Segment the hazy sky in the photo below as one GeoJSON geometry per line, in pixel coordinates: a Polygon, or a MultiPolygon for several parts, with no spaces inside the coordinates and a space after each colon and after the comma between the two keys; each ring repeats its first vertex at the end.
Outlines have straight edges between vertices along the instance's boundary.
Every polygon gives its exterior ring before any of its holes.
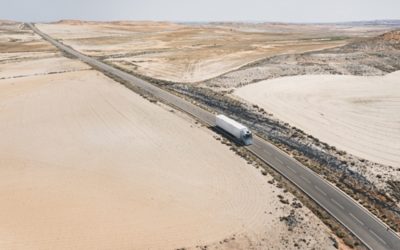
{"type": "Polygon", "coordinates": [[[400,19],[400,0],[114,0],[110,1],[94,0],[0,0],[0,19],[8,19],[24,21],[52,21],[62,19],[107,20],[158,20],[181,21],[271,21],[294,22],[325,22],[384,19],[400,19]]]}

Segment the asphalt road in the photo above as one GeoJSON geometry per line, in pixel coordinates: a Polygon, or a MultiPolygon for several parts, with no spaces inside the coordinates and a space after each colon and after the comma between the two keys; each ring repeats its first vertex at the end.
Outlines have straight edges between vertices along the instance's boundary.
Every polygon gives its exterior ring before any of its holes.
{"type": "MultiPolygon", "coordinates": [[[[301,164],[285,153],[266,141],[254,135],[254,144],[246,148],[293,183],[328,212],[353,233],[370,249],[383,249],[400,250],[400,238],[382,222],[368,211],[362,207],[354,200],[347,195],[301,164]]],[[[71,48],[60,43],[49,36],[43,33],[31,24],[27,24],[31,29],[38,34],[61,50],[102,71],[117,77],[126,81],[128,85],[138,87],[166,103],[176,108],[192,115],[201,121],[211,126],[215,126],[215,115],[179,97],[159,88],[154,85],[136,77],[78,52],[71,48]]]]}

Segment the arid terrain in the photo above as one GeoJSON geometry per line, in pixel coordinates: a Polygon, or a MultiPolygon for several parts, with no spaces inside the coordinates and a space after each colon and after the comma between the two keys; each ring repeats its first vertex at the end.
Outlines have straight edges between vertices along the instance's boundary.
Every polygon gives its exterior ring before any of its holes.
{"type": "MultiPolygon", "coordinates": [[[[397,73],[387,75],[400,69],[399,22],[384,22],[306,25],[273,23],[267,24],[215,23],[176,24],[160,22],[98,22],[62,21],[61,22],[36,25],[42,30],[69,46],[147,80],[213,111],[226,114],[248,126],[259,135],[276,145],[347,193],[396,230],[400,230],[400,187],[398,159],[398,114],[397,73]],[[291,78],[290,89],[285,89],[287,95],[296,95],[302,90],[305,96],[314,96],[311,103],[306,97],[298,100],[297,109],[286,106],[290,111],[283,115],[276,111],[250,98],[239,98],[234,93],[241,88],[252,88],[252,84],[260,87],[260,82],[271,79],[299,75],[317,75],[311,88],[296,80],[313,78],[291,78]],[[301,108],[309,104],[309,112],[323,107],[324,111],[305,121],[301,108]],[[343,94],[358,99],[347,106],[339,106],[346,101],[333,99],[343,94]],[[363,83],[352,76],[373,77],[366,80],[367,88],[359,84],[363,83]],[[321,77],[337,87],[331,90],[317,78],[321,77]],[[330,91],[335,91],[322,102],[315,98],[330,91]],[[379,102],[358,101],[378,97],[379,102]],[[389,84],[379,82],[392,78],[389,84]],[[371,116],[372,112],[379,112],[380,116],[371,116]],[[339,83],[335,80],[342,77],[344,82],[339,83]],[[317,124],[324,124],[324,130],[317,124]],[[347,79],[354,83],[350,86],[347,79]],[[381,154],[384,145],[386,150],[381,154]],[[395,98],[389,100],[386,96],[395,98]]],[[[269,93],[269,89],[260,88],[258,94],[269,93]]],[[[281,97],[274,95],[270,101],[281,97]]]]}
{"type": "MultiPolygon", "coordinates": [[[[227,114],[246,125],[259,135],[270,141],[316,172],[323,176],[358,201],[397,231],[400,231],[400,189],[398,157],[398,139],[399,134],[398,121],[398,72],[400,68],[400,31],[396,30],[374,36],[355,39],[344,46],[317,51],[268,57],[235,70],[192,86],[182,83],[161,82],[164,87],[218,112],[227,114]],[[289,106],[291,102],[282,104],[285,100],[279,99],[279,103],[291,111],[283,115],[275,114],[273,110],[262,104],[280,98],[277,94],[260,83],[270,79],[299,75],[310,75],[302,77],[276,79],[280,82],[290,79],[285,85],[293,88],[275,85],[283,90],[285,96],[292,96],[297,105],[289,106]],[[252,83],[256,85],[259,104],[239,98],[234,93],[244,86],[249,89],[253,88],[252,83]],[[328,125],[326,118],[319,113],[311,119],[304,121],[303,109],[307,104],[311,111],[322,109],[336,112],[327,114],[332,116],[328,125]],[[352,106],[351,114],[346,114],[352,105],[343,105],[341,94],[364,100],[372,97],[383,101],[377,103],[359,102],[352,106]],[[336,138],[318,138],[334,134],[341,131],[347,134],[339,134],[346,139],[334,146],[340,139],[336,138]],[[324,124],[326,130],[313,133],[307,129],[318,124],[324,124]],[[328,93],[329,87],[324,82],[338,85],[341,89],[333,88],[334,92],[328,93]],[[375,152],[370,155],[366,151],[371,152],[375,149],[388,150],[382,154],[375,152]],[[305,83],[304,79],[325,79],[313,83],[305,83]],[[340,83],[334,80],[339,78],[352,80],[340,83]],[[265,100],[259,96],[268,93],[270,100],[265,100]],[[320,96],[325,93],[327,100],[321,101],[320,96]],[[380,112],[372,118],[370,112],[380,112]],[[311,102],[305,96],[313,96],[311,102]],[[368,78],[351,77],[356,76],[372,77],[368,78]],[[300,127],[300,121],[307,122],[300,127]],[[391,79],[389,84],[385,83],[387,79],[391,79]],[[304,94],[301,99],[297,94],[304,94]],[[347,124],[345,131],[343,121],[347,124]],[[312,89],[306,86],[312,84],[312,89]],[[367,85],[361,85],[362,81],[367,85]]],[[[390,29],[400,29],[397,26],[390,29]]]]}
{"type": "Polygon", "coordinates": [[[397,170],[400,166],[400,71],[383,76],[335,76],[323,75],[287,77],[263,81],[240,88],[234,94],[271,112],[277,117],[330,144],[347,152],[378,163],[394,166],[397,170]]]}
{"type": "Polygon", "coordinates": [[[0,25],[0,197],[0,249],[167,249],[207,247],[213,249],[291,249],[295,248],[334,249],[334,241],[330,230],[291,194],[279,187],[258,169],[245,161],[220,142],[221,138],[185,115],[162,104],[149,101],[81,62],[64,57],[55,49],[18,23],[7,22],[0,25]]]}
{"type": "Polygon", "coordinates": [[[254,104],[258,104],[277,118],[298,128],[328,144],[357,157],[371,161],[356,170],[380,187],[385,186],[388,180],[399,181],[399,176],[396,170],[400,168],[399,147],[399,140],[400,132],[399,121],[400,91],[398,83],[400,79],[400,31],[393,31],[375,37],[359,40],[341,47],[314,52],[292,55],[279,56],[265,59],[236,71],[207,81],[203,84],[218,91],[227,91],[236,93],[254,104]],[[246,92],[252,88],[252,93],[246,92]]]}
{"type": "Polygon", "coordinates": [[[89,55],[98,57],[107,62],[137,74],[168,81],[194,83],[215,77],[238,68],[251,62],[267,57],[276,55],[298,53],[340,46],[352,39],[356,33],[346,30],[335,33],[317,33],[325,28],[317,26],[311,28],[301,25],[294,34],[292,26],[284,27],[284,25],[265,27],[263,32],[253,31],[253,29],[244,25],[239,29],[235,26],[205,25],[198,24],[194,25],[166,23],[144,22],[109,22],[105,23],[73,21],[64,21],[56,23],[37,25],[41,30],[80,51],[89,55]],[[276,31],[281,28],[281,32],[276,31]]]}
{"type": "MultiPolygon", "coordinates": [[[[0,249],[7,249],[100,249],[193,249],[197,248],[224,249],[331,249],[339,242],[340,247],[345,247],[332,233],[345,238],[343,230],[315,209],[276,177],[275,173],[262,171],[252,157],[188,116],[153,99],[148,100],[81,62],[68,58],[20,23],[1,20],[0,29],[0,192],[3,201],[0,206],[0,249]]],[[[399,105],[400,36],[398,24],[355,23],[339,24],[223,23],[109,22],[87,22],[70,20],[36,25],[41,30],[75,49],[140,77],[217,113],[224,113],[248,126],[255,133],[268,140],[351,196],[395,230],[400,230],[399,105]]]]}

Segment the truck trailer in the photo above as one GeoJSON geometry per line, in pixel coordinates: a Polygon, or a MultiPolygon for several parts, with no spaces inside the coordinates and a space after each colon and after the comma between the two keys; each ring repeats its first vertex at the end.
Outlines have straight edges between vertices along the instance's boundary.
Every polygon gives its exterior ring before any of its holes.
{"type": "Polygon", "coordinates": [[[250,130],[245,126],[228,117],[224,115],[217,115],[216,118],[216,126],[227,132],[233,136],[245,145],[251,145],[252,143],[252,134],[250,130]]]}

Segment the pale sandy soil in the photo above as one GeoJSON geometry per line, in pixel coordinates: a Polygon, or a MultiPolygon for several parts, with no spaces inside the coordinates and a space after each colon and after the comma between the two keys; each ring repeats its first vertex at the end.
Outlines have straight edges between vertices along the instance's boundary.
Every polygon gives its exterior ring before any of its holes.
{"type": "Polygon", "coordinates": [[[146,55],[140,55],[133,57],[129,57],[106,60],[124,69],[133,71],[140,74],[154,78],[159,79],[176,82],[194,83],[203,81],[218,76],[222,74],[239,68],[251,62],[265,57],[279,54],[294,53],[298,53],[326,48],[335,47],[343,44],[343,42],[337,42],[333,44],[307,43],[294,45],[290,44],[286,46],[277,44],[268,46],[264,46],[253,49],[243,50],[239,49],[235,52],[217,50],[215,51],[207,51],[211,48],[203,49],[200,51],[193,51],[185,50],[177,52],[169,52],[146,55]]]}
{"type": "Polygon", "coordinates": [[[48,58],[37,58],[32,64],[32,60],[20,59],[16,62],[5,63],[5,64],[0,63],[0,79],[11,78],[26,76],[36,75],[49,74],[61,72],[65,72],[89,69],[89,66],[78,61],[73,61],[61,56],[55,56],[48,58]]]}
{"type": "Polygon", "coordinates": [[[2,73],[11,78],[0,80],[0,222],[0,249],[174,249],[182,247],[193,248],[198,245],[208,245],[212,248],[271,249],[292,248],[295,242],[304,248],[333,249],[328,229],[306,208],[294,209],[299,223],[291,233],[279,217],[288,215],[293,208],[280,202],[276,195],[282,194],[292,203],[293,197],[267,182],[271,177],[266,177],[214,138],[212,132],[195,124],[190,118],[165,106],[153,104],[96,71],[86,70],[87,66],[65,58],[42,59],[1,64],[2,73]],[[63,71],[68,66],[80,71],[35,76],[39,67],[57,72],[63,71]],[[30,72],[31,76],[15,78],[21,72],[30,72]]]}
{"type": "Polygon", "coordinates": [[[0,53],[12,53],[35,52],[54,52],[57,50],[52,46],[44,41],[37,35],[30,30],[25,28],[23,24],[15,22],[0,22],[0,53]]]}
{"type": "Polygon", "coordinates": [[[191,25],[156,22],[115,22],[105,23],[70,21],[61,23],[37,24],[38,28],[61,41],[86,54],[100,57],[104,60],[130,71],[147,76],[169,81],[193,83],[209,79],[238,68],[244,65],[262,58],[279,54],[296,53],[334,47],[345,44],[349,40],[328,35],[321,38],[314,33],[293,33],[279,34],[270,31],[260,32],[251,32],[210,25],[191,25]]]}
{"type": "Polygon", "coordinates": [[[9,63],[17,61],[33,60],[49,58],[59,56],[62,54],[58,52],[31,52],[25,51],[23,52],[17,52],[1,53],[0,51],[0,63],[9,63]]]}
{"type": "Polygon", "coordinates": [[[211,24],[215,27],[219,27],[238,30],[243,31],[263,32],[267,32],[279,34],[291,34],[294,36],[301,34],[303,35],[305,34],[309,37],[314,37],[334,36],[369,37],[378,35],[386,32],[395,27],[390,25],[371,25],[329,24],[299,24],[291,23],[293,24],[283,23],[215,23],[211,24]]]}
{"type": "Polygon", "coordinates": [[[14,78],[28,76],[48,74],[88,69],[91,67],[78,61],[70,60],[64,57],[57,50],[31,31],[24,28],[22,24],[18,23],[0,23],[0,79],[14,78]]]}
{"type": "Polygon", "coordinates": [[[390,165],[400,169],[400,71],[385,76],[369,77],[345,76],[302,76],[288,77],[264,81],[243,87],[235,91],[235,95],[260,106],[273,113],[276,117],[293,125],[321,140],[357,156],[379,163],[390,165]]]}

